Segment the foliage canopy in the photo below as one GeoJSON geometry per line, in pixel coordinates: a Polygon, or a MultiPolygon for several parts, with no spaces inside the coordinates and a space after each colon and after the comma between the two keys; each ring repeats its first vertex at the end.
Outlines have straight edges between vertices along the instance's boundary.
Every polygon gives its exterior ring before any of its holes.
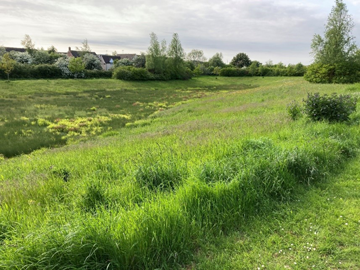
{"type": "Polygon", "coordinates": [[[5,53],[7,54],[4,54],[1,60],[0,65],[0,69],[4,71],[7,75],[9,81],[9,75],[14,68],[16,61],[11,58],[9,53],[5,53]]]}
{"type": "Polygon", "coordinates": [[[251,65],[251,61],[247,54],[243,53],[238,53],[232,60],[230,63],[232,65],[239,68],[246,67],[247,67],[251,65]]]}
{"type": "Polygon", "coordinates": [[[353,20],[349,14],[345,3],[341,0],[336,0],[328,19],[325,29],[324,37],[322,37],[318,34],[315,34],[311,46],[314,57],[316,63],[329,64],[343,63],[352,60],[357,49],[354,39],[351,32],[354,26],[353,20]]]}
{"type": "Polygon", "coordinates": [[[209,59],[209,65],[215,67],[224,67],[225,65],[225,64],[222,59],[223,59],[223,57],[222,53],[216,53],[213,57],[209,59]]]}

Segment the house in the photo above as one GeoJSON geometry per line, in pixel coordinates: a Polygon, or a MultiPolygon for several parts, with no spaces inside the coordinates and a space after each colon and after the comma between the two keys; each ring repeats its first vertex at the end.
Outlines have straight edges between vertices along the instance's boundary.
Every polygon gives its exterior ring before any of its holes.
{"type": "Polygon", "coordinates": [[[136,54],[118,54],[116,55],[121,57],[121,59],[129,59],[131,61],[135,60],[137,56],[136,54]]]}
{"type": "Polygon", "coordinates": [[[24,48],[20,48],[8,47],[4,47],[6,52],[8,52],[8,53],[12,51],[19,52],[26,52],[26,49],[24,48]]]}
{"type": "MultiPolygon", "coordinates": [[[[72,57],[76,58],[81,57],[81,56],[83,52],[81,51],[76,51],[71,49],[71,47],[69,47],[67,54],[68,57],[72,57]]],[[[96,56],[98,55],[94,52],[89,52],[89,53],[94,55],[96,56]]]]}
{"type": "Polygon", "coordinates": [[[123,59],[119,56],[105,55],[98,55],[99,58],[103,69],[106,70],[108,70],[113,67],[114,64],[116,60],[118,60],[123,59]]]}

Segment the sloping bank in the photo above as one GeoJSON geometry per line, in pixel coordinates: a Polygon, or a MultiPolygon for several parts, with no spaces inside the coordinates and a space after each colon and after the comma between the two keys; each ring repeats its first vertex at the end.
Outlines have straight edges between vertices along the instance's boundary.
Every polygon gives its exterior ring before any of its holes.
{"type": "Polygon", "coordinates": [[[82,207],[69,208],[43,209],[46,219],[35,227],[31,225],[31,218],[20,218],[26,225],[18,227],[11,222],[12,213],[5,203],[1,203],[0,240],[0,269],[139,269],[170,268],[185,264],[196,250],[199,240],[231,230],[236,229],[238,222],[246,222],[246,216],[269,210],[273,202],[289,199],[299,186],[313,183],[340,169],[342,164],[357,154],[360,144],[358,125],[316,123],[305,126],[290,138],[281,142],[265,138],[210,145],[204,158],[198,162],[192,162],[191,154],[177,154],[169,147],[156,150],[150,155],[144,155],[130,164],[124,175],[133,178],[137,186],[146,190],[148,195],[128,205],[117,204],[107,198],[107,191],[101,178],[94,177],[86,187],[86,193],[82,198],[82,207]]]}

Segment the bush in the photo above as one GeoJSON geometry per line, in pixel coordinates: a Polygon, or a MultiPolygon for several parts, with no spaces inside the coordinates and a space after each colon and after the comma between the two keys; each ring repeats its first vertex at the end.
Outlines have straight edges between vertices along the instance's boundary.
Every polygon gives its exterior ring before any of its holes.
{"type": "Polygon", "coordinates": [[[69,61],[68,68],[75,78],[83,78],[84,76],[85,64],[83,63],[81,58],[70,58],[69,61]]]}
{"type": "Polygon", "coordinates": [[[249,74],[248,70],[244,69],[234,68],[222,68],[220,71],[220,76],[231,77],[238,77],[249,76],[249,74]]]}
{"type": "Polygon", "coordinates": [[[333,64],[335,65],[317,63],[313,64],[308,67],[307,71],[304,76],[305,80],[306,80],[312,83],[353,83],[359,81],[360,77],[359,76],[359,67],[356,63],[352,62],[346,62],[348,63],[333,64]]]}
{"type": "Polygon", "coordinates": [[[357,64],[353,62],[349,62],[345,63],[335,64],[335,76],[333,79],[333,83],[345,84],[346,83],[354,83],[360,81],[360,66],[357,64]]]}
{"type": "Polygon", "coordinates": [[[318,64],[313,64],[309,66],[307,71],[305,75],[304,74],[304,79],[312,83],[332,83],[333,79],[335,76],[335,66],[333,65],[324,64],[316,63],[318,64]]]}
{"type": "MultiPolygon", "coordinates": [[[[25,64],[16,63],[10,75],[12,79],[24,79],[31,78],[31,74],[32,66],[25,64]]],[[[0,78],[3,79],[7,79],[7,76],[3,70],[0,70],[0,78]]]]}
{"type": "Polygon", "coordinates": [[[138,68],[131,66],[121,66],[117,68],[116,68],[113,73],[113,78],[122,80],[135,81],[144,81],[153,79],[153,76],[146,69],[142,68],[138,68]]]}
{"type": "Polygon", "coordinates": [[[84,70],[85,78],[111,78],[112,76],[112,71],[98,70],[84,70]]]}
{"type": "Polygon", "coordinates": [[[126,58],[122,58],[124,59],[121,59],[117,61],[116,60],[115,67],[115,68],[125,66],[133,66],[133,62],[130,60],[126,58]]]}
{"type": "Polygon", "coordinates": [[[86,71],[87,70],[102,70],[101,62],[100,61],[98,57],[92,54],[88,53],[82,57],[83,64],[84,63],[86,71]]]}
{"type": "Polygon", "coordinates": [[[45,64],[52,64],[54,59],[53,59],[47,51],[42,50],[38,50],[34,52],[33,57],[33,61],[32,63],[36,65],[45,64]]]}
{"type": "Polygon", "coordinates": [[[301,106],[295,101],[294,101],[289,104],[288,103],[287,109],[288,113],[292,120],[294,120],[294,121],[300,118],[302,114],[301,110],[301,106]]]}
{"type": "Polygon", "coordinates": [[[61,71],[62,73],[62,77],[64,78],[68,78],[73,76],[71,72],[68,67],[69,63],[69,58],[65,57],[58,58],[54,65],[58,67],[61,71]]]}
{"type": "Polygon", "coordinates": [[[330,122],[343,122],[349,120],[350,114],[356,111],[357,98],[353,97],[349,95],[341,95],[337,96],[335,93],[330,96],[326,95],[326,94],[322,96],[318,93],[313,94],[309,93],[307,98],[304,102],[304,110],[307,115],[311,120],[316,121],[327,120],[330,122]]]}
{"type": "MultiPolygon", "coordinates": [[[[56,65],[52,65],[46,64],[32,66],[34,65],[20,64],[16,64],[13,71],[11,73],[11,78],[16,79],[45,79],[68,78],[72,78],[73,74],[69,70],[67,67],[68,62],[67,59],[60,58],[56,65]]],[[[112,71],[96,70],[84,70],[84,74],[85,78],[112,78],[112,71]]],[[[7,79],[7,75],[0,69],[0,79],[7,79]]]]}
{"type": "Polygon", "coordinates": [[[62,78],[62,73],[61,69],[56,66],[47,64],[43,64],[41,65],[33,66],[31,70],[31,78],[42,79],[49,79],[62,78]]]}
{"type": "Polygon", "coordinates": [[[11,57],[16,61],[21,64],[32,64],[34,59],[32,57],[28,52],[21,52],[11,51],[10,54],[11,57]]]}

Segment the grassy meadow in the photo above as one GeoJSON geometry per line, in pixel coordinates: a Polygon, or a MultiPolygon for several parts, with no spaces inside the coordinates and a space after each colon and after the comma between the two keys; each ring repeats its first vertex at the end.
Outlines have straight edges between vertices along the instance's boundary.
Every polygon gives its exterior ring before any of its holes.
{"type": "MultiPolygon", "coordinates": [[[[189,100],[204,97],[220,90],[216,88],[220,85],[214,80],[204,83],[204,80],[198,80],[194,83],[174,82],[131,83],[104,79],[106,80],[53,80],[0,82],[0,141],[4,142],[0,146],[0,155],[11,157],[22,154],[26,154],[43,147],[55,147],[81,140],[86,140],[100,134],[104,136],[115,134],[116,130],[130,123],[189,100]]],[[[229,81],[226,85],[222,85],[221,91],[234,88],[239,89],[252,87],[229,81]]]]}
{"type": "Polygon", "coordinates": [[[202,77],[187,81],[134,83],[111,80],[69,80],[0,82],[0,126],[1,152],[5,157],[28,153],[0,161],[0,269],[359,269],[360,227],[358,154],[360,146],[359,112],[355,113],[348,123],[311,122],[304,117],[293,122],[286,112],[287,104],[294,100],[301,102],[308,92],[360,94],[360,85],[312,85],[299,78],[230,78],[202,77]],[[33,130],[30,136],[14,134],[20,130],[33,130]],[[17,146],[8,148],[2,143],[6,141],[17,146]],[[49,149],[41,147],[68,145],[49,149]],[[41,145],[48,137],[51,142],[41,145]],[[92,139],[81,141],[81,136],[92,139]]]}

